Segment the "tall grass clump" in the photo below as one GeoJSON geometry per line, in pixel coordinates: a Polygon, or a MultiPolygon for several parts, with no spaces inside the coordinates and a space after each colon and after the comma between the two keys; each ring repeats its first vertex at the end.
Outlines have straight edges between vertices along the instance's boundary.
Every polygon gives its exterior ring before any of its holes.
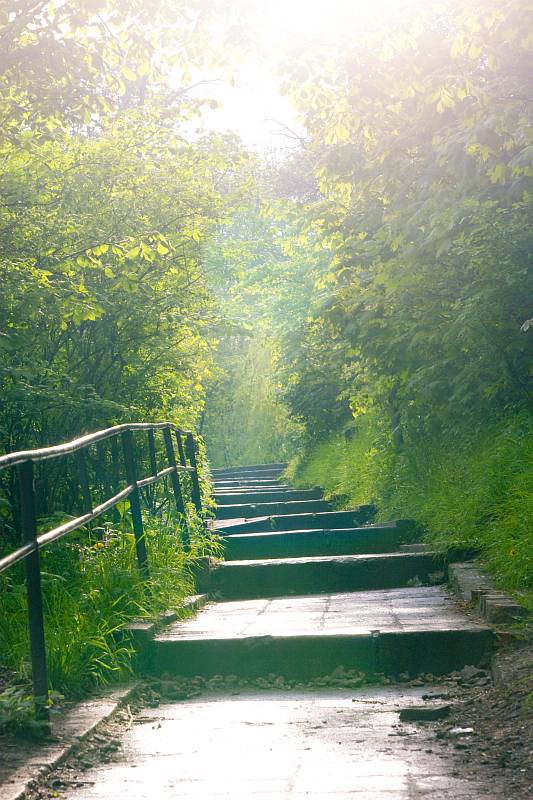
{"type": "MultiPolygon", "coordinates": [[[[134,539],[126,515],[121,522],[80,532],[42,551],[41,558],[47,652],[50,684],[53,689],[71,697],[81,696],[92,688],[124,678],[131,673],[133,652],[129,641],[119,634],[121,626],[135,618],[154,619],[160,611],[178,609],[183,598],[194,591],[193,567],[198,557],[216,553],[220,547],[216,539],[206,534],[201,522],[197,519],[193,522],[191,551],[184,551],[178,522],[171,517],[165,519],[146,516],[145,531],[151,578],[145,581],[137,568],[134,539]]],[[[29,682],[31,675],[27,634],[27,612],[22,567],[0,576],[0,649],[2,665],[16,672],[18,681],[29,682]]]]}
{"type": "Polygon", "coordinates": [[[395,451],[381,421],[376,416],[368,415],[360,421],[352,442],[337,434],[309,449],[302,457],[291,465],[291,475],[299,486],[322,485],[328,496],[341,495],[344,505],[372,501],[377,503],[381,520],[402,517],[414,518],[423,528],[426,541],[442,552],[457,548],[475,548],[500,587],[530,595],[533,585],[533,420],[529,414],[524,413],[504,422],[496,422],[478,430],[466,430],[418,439],[409,438],[400,452],[395,451]]]}
{"type": "Polygon", "coordinates": [[[287,471],[288,478],[295,482],[298,486],[307,487],[321,486],[324,490],[326,499],[336,498],[350,504],[357,504],[377,500],[383,472],[390,455],[386,433],[378,416],[374,414],[369,414],[359,420],[355,433],[351,439],[347,440],[344,434],[334,434],[323,441],[309,447],[305,453],[291,462],[287,471]]]}

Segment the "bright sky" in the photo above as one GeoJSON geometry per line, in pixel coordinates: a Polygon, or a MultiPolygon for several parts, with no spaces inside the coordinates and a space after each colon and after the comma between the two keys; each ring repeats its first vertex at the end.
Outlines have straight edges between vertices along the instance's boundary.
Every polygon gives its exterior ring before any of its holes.
{"type": "Polygon", "coordinates": [[[303,45],[312,48],[328,46],[333,48],[338,38],[345,38],[348,30],[356,34],[357,28],[364,27],[366,21],[377,16],[382,18],[393,9],[411,0],[400,0],[255,0],[258,32],[260,37],[260,52],[243,63],[236,76],[234,88],[221,83],[213,93],[213,86],[207,86],[203,91],[210,96],[215,95],[222,105],[218,110],[205,113],[204,120],[207,125],[217,130],[233,130],[238,132],[248,146],[264,150],[286,148],[295,144],[282,129],[283,124],[299,134],[303,132],[287,99],[280,95],[275,67],[284,54],[303,45]]]}

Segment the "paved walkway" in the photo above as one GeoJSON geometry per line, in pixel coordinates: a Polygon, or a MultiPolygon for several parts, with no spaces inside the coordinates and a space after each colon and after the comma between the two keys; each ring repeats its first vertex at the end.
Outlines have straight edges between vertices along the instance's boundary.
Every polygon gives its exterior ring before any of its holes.
{"type": "Polygon", "coordinates": [[[492,789],[449,774],[449,764],[432,750],[432,734],[420,724],[399,723],[399,708],[423,703],[422,695],[439,690],[435,686],[400,689],[326,690],[307,692],[273,692],[193,699],[147,711],[126,734],[118,762],[76,776],[86,784],[67,794],[68,800],[179,800],[253,800],[328,800],[413,800],[424,797],[433,800],[496,800],[492,789]]]}

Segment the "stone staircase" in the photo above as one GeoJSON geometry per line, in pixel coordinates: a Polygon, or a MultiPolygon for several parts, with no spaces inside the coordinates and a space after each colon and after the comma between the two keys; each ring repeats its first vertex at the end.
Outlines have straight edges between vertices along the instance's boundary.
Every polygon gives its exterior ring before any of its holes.
{"type": "Polygon", "coordinates": [[[364,672],[371,676],[430,673],[437,675],[486,662],[492,647],[492,630],[466,617],[449,597],[445,587],[446,567],[434,554],[413,542],[414,526],[407,521],[372,524],[376,509],[368,504],[349,511],[336,511],[318,489],[294,490],[283,481],[284,463],[219,470],[214,470],[215,496],[218,506],[215,528],[225,541],[225,560],[212,565],[204,579],[212,601],[193,618],[170,625],[153,640],[152,664],[156,672],[183,675],[231,675],[254,677],[273,673],[291,679],[306,680],[329,674],[340,668],[364,672]]]}

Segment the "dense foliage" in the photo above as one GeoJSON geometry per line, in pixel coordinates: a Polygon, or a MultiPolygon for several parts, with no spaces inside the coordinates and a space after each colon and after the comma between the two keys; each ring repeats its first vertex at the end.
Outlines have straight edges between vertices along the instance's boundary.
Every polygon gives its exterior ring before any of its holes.
{"type": "Polygon", "coordinates": [[[522,2],[404,3],[395,17],[359,32],[347,31],[346,40],[334,51],[303,50],[288,68],[287,90],[298,105],[310,135],[307,151],[322,196],[304,207],[303,235],[318,236],[331,253],[327,274],[316,275],[315,292],[297,337],[286,340],[284,365],[289,408],[306,426],[310,438],[312,482],[324,483],[356,500],[378,499],[384,514],[401,512],[421,519],[441,544],[474,544],[490,555],[492,565],[515,586],[524,586],[532,580],[533,556],[527,518],[531,505],[532,466],[521,440],[530,433],[533,393],[531,300],[533,287],[531,221],[533,177],[530,94],[528,84],[533,46],[531,11],[522,2]],[[347,451],[332,432],[344,430],[352,443],[347,451]],[[329,457],[312,443],[329,438],[329,457]],[[351,490],[338,471],[352,470],[351,490]],[[333,469],[332,454],[338,459],[338,470],[333,469]]]}
{"type": "MultiPolygon", "coordinates": [[[[252,160],[234,136],[209,134],[197,129],[202,103],[188,92],[203,64],[226,65],[234,21],[221,4],[82,0],[73,3],[21,2],[0,4],[0,284],[0,452],[57,443],[75,435],[123,421],[167,419],[189,429],[197,426],[204,400],[204,381],[209,378],[222,314],[210,287],[215,278],[207,273],[203,254],[212,233],[244,203],[252,160]]],[[[216,550],[216,541],[204,539],[202,524],[193,525],[193,550],[186,554],[180,546],[180,524],[163,493],[145,514],[152,581],[149,587],[136,568],[128,503],[122,504],[120,523],[114,516],[99,519],[100,526],[83,530],[43,552],[45,617],[51,683],[72,693],[128,671],[132,648],[116,634],[121,624],[134,616],[151,617],[161,609],[175,607],[193,585],[192,570],[197,556],[216,550]]],[[[3,666],[15,668],[23,681],[29,672],[23,569],[21,563],[0,577],[0,645],[3,666]]],[[[80,511],[81,492],[75,464],[62,460],[37,469],[37,509],[40,531],[80,511]]],[[[20,541],[17,519],[17,485],[12,469],[0,473],[0,555],[20,541]]],[[[94,501],[111,492],[100,454],[91,451],[87,459],[94,501]]]]}
{"type": "MultiPolygon", "coordinates": [[[[480,424],[492,413],[533,402],[532,335],[528,322],[532,284],[530,219],[533,182],[530,99],[526,80],[533,46],[524,6],[521,2],[460,4],[451,0],[445,3],[410,3],[388,25],[385,37],[382,26],[364,32],[355,44],[328,59],[314,52],[301,53],[288,88],[300,108],[311,135],[309,147],[324,197],[308,207],[308,224],[328,242],[333,253],[319,308],[313,307],[303,342],[325,366],[332,353],[328,341],[342,347],[351,404],[356,414],[374,404],[400,412],[402,424],[417,433],[453,427],[467,416],[470,424],[480,424]]],[[[329,425],[318,402],[310,422],[319,430],[329,425]]]]}
{"type": "MultiPolygon", "coordinates": [[[[164,42],[183,58],[195,26],[200,36],[202,16],[189,5],[80,3],[57,7],[42,2],[10,18],[1,35],[8,41],[0,98],[5,122],[0,147],[2,161],[0,227],[0,264],[2,285],[0,350],[2,405],[0,420],[0,448],[5,451],[60,440],[71,434],[123,419],[171,417],[192,426],[198,418],[202,397],[202,377],[209,368],[209,354],[217,318],[201,267],[203,240],[243,193],[239,171],[247,155],[232,138],[198,136],[192,144],[184,138],[183,129],[198,105],[162,81],[164,42]],[[170,14],[175,24],[160,40],[160,27],[170,14]],[[139,32],[152,13],[156,15],[144,38],[139,32]]],[[[163,67],[177,68],[176,57],[163,67]]]]}

